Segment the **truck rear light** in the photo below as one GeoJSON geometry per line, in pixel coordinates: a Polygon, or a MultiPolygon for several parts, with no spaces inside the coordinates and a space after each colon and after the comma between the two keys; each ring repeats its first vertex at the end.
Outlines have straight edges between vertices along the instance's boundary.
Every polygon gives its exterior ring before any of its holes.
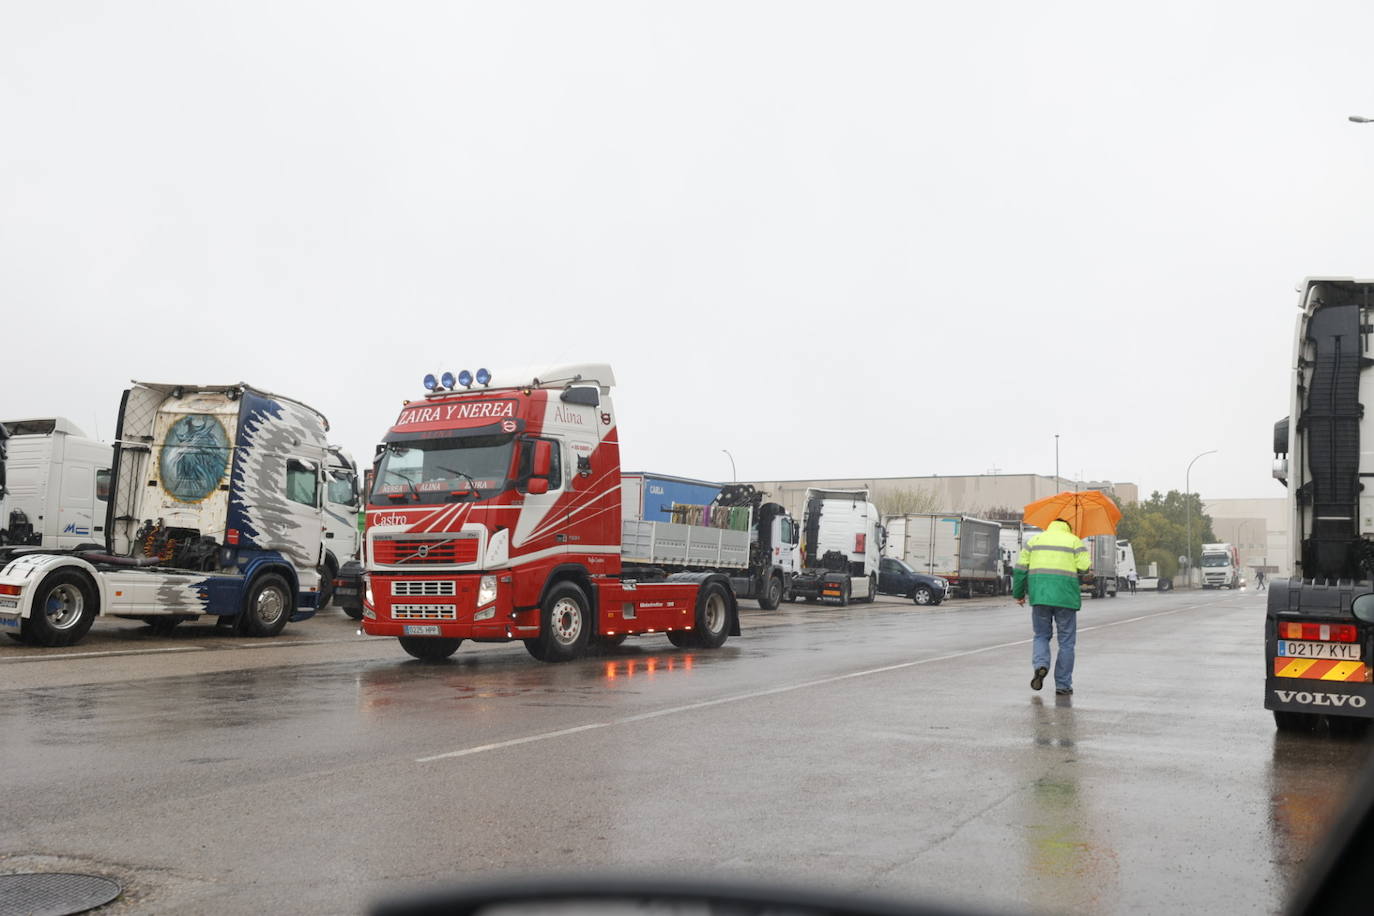
{"type": "Polygon", "coordinates": [[[240,533],[238,529],[230,528],[226,531],[225,541],[228,545],[235,546],[239,544],[240,538],[240,533]]]}
{"type": "Polygon", "coordinates": [[[21,594],[22,586],[12,585],[0,584],[0,595],[4,595],[17,596],[21,594]]]}
{"type": "Polygon", "coordinates": [[[1280,624],[1280,638],[1317,641],[1356,642],[1359,638],[1357,626],[1346,624],[1312,623],[1287,621],[1280,624]]]}

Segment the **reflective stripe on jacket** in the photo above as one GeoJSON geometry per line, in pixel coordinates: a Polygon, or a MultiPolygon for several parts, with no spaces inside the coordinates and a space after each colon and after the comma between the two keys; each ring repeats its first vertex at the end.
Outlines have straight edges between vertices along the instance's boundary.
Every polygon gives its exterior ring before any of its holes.
{"type": "Polygon", "coordinates": [[[1075,609],[1081,608],[1078,574],[1091,568],[1091,560],[1088,549],[1080,539],[1074,535],[1066,522],[1056,520],[1043,532],[1031,538],[1021,552],[1013,576],[1013,596],[1017,598],[1028,597],[1030,604],[1075,609]]]}

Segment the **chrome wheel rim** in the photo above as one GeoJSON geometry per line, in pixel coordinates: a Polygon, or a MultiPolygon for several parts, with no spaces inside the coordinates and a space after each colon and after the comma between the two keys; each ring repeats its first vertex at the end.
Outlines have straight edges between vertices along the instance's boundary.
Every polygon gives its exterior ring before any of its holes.
{"type": "Polygon", "coordinates": [[[703,615],[703,621],[706,630],[713,634],[720,632],[724,628],[726,617],[726,600],[719,592],[715,592],[707,597],[703,615]]]}
{"type": "Polygon", "coordinates": [[[69,584],[61,584],[51,590],[44,604],[44,615],[47,622],[53,629],[64,630],[72,627],[80,620],[84,609],[84,597],[79,588],[69,584]]]}
{"type": "Polygon", "coordinates": [[[270,586],[260,591],[256,598],[254,605],[254,613],[258,620],[265,624],[271,624],[276,622],[285,611],[285,600],[280,590],[270,586]]]}
{"type": "Polygon", "coordinates": [[[917,589],[914,600],[916,604],[925,605],[930,603],[931,599],[931,593],[926,589],[917,589]]]}
{"type": "Polygon", "coordinates": [[[577,602],[571,598],[561,598],[554,604],[551,614],[551,628],[554,639],[561,645],[571,645],[578,639],[582,631],[582,616],[581,609],[577,602]]]}

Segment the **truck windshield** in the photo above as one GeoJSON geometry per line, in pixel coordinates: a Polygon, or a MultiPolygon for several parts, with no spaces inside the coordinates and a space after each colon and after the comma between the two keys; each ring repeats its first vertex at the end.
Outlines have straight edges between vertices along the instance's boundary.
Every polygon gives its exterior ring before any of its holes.
{"type": "Polygon", "coordinates": [[[376,473],[371,499],[372,504],[439,503],[486,497],[502,491],[510,470],[514,436],[496,435],[388,443],[384,448],[376,473]]]}
{"type": "Polygon", "coordinates": [[[1201,565],[1205,567],[1225,567],[1230,565],[1230,561],[1229,557],[1223,554],[1204,554],[1201,559],[1201,565]]]}

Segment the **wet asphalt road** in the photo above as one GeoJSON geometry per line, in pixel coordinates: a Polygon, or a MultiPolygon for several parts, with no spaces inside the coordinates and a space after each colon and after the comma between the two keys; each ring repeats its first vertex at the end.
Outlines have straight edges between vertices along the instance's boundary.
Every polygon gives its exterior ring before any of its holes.
{"type": "Polygon", "coordinates": [[[612,654],[553,667],[532,661],[520,645],[466,645],[446,664],[415,663],[390,640],[356,638],[353,623],[332,610],[268,643],[227,638],[208,627],[186,627],[162,638],[134,623],[101,620],[82,646],[57,651],[0,645],[0,871],[89,870],[120,877],[129,891],[113,912],[359,912],[375,897],[439,881],[505,874],[625,871],[762,879],[1045,912],[1272,912],[1279,908],[1351,779],[1369,756],[1369,742],[1277,735],[1262,705],[1262,596],[1200,591],[1087,602],[1081,621],[1074,697],[1029,690],[1029,614],[1006,599],[953,602],[929,610],[894,600],[842,609],[787,605],[779,612],[746,611],[745,634],[715,652],[674,650],[662,637],[634,641],[612,654]]]}

